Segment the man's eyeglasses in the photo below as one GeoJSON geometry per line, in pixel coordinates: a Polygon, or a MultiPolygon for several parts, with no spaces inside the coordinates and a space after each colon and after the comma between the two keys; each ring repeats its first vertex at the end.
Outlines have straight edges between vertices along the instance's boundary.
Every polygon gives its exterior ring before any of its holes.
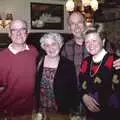
{"type": "Polygon", "coordinates": [[[18,29],[11,29],[12,34],[13,33],[17,33],[20,32],[21,33],[25,33],[27,31],[26,28],[22,28],[18,29]]]}

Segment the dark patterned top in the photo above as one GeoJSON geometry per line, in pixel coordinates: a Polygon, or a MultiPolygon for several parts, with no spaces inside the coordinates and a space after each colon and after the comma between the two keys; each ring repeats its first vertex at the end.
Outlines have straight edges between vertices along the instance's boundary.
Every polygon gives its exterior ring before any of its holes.
{"type": "Polygon", "coordinates": [[[97,63],[93,63],[92,58],[91,56],[84,59],[82,63],[82,65],[80,71],[80,79],[81,85],[80,87],[81,99],[83,95],[86,94],[90,95],[95,98],[102,107],[109,106],[113,107],[114,108],[120,108],[120,76],[119,71],[115,70],[113,67],[113,61],[116,59],[114,55],[110,54],[106,54],[102,61],[103,62],[97,63]],[[92,61],[92,65],[91,63],[92,61]]]}
{"type": "Polygon", "coordinates": [[[88,55],[87,51],[83,45],[80,45],[76,44],[74,39],[73,39],[69,41],[64,45],[64,46],[61,53],[63,53],[61,54],[70,60],[74,62],[76,69],[77,78],[78,80],[80,66],[83,59],[85,57],[88,55]]]}
{"type": "Polygon", "coordinates": [[[50,68],[44,67],[43,71],[42,80],[41,78],[41,83],[40,87],[41,85],[40,89],[41,87],[40,92],[40,96],[41,94],[40,100],[41,106],[43,109],[44,107],[46,111],[52,112],[56,112],[57,110],[57,106],[55,100],[55,98],[53,90],[53,86],[54,78],[56,71],[56,69],[54,68],[50,68]]]}

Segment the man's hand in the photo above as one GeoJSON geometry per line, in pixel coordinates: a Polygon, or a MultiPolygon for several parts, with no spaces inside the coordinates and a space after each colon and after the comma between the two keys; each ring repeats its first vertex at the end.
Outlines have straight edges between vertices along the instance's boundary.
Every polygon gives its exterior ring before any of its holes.
{"type": "Polygon", "coordinates": [[[120,58],[118,59],[113,62],[113,66],[116,70],[120,69],[120,58]]]}

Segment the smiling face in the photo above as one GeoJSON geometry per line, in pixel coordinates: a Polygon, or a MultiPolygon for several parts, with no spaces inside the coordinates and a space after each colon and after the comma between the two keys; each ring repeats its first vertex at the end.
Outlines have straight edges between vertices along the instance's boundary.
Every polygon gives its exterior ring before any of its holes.
{"type": "Polygon", "coordinates": [[[96,32],[92,33],[90,33],[85,36],[85,45],[88,52],[92,55],[96,55],[102,50],[103,46],[103,42],[98,33],[96,32]]]}
{"type": "Polygon", "coordinates": [[[46,52],[46,54],[50,57],[54,57],[58,56],[60,51],[61,47],[57,41],[50,39],[46,39],[44,43],[43,48],[46,52]]]}
{"type": "Polygon", "coordinates": [[[80,13],[76,12],[77,13],[72,13],[70,17],[69,18],[69,28],[73,35],[78,38],[81,38],[83,32],[85,28],[85,22],[84,18],[80,13]]]}
{"type": "Polygon", "coordinates": [[[24,44],[26,40],[28,35],[26,25],[23,21],[19,20],[16,20],[12,22],[10,26],[10,31],[9,35],[11,39],[14,44],[24,44]]]}

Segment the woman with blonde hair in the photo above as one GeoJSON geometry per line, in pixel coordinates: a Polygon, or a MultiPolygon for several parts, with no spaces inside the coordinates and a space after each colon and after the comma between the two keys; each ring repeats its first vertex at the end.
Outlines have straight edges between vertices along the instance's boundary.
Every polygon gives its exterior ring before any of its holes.
{"type": "Polygon", "coordinates": [[[97,31],[97,29],[93,27],[91,27],[87,29],[84,34],[85,42],[85,46],[87,50],[90,55],[83,60],[82,63],[80,71],[80,77],[79,75],[80,81],[80,92],[81,100],[85,106],[87,111],[88,119],[96,120],[120,120],[120,114],[119,116],[120,110],[120,71],[113,68],[113,61],[117,59],[118,57],[115,55],[110,53],[105,50],[104,45],[106,41],[103,31],[97,31]]]}

